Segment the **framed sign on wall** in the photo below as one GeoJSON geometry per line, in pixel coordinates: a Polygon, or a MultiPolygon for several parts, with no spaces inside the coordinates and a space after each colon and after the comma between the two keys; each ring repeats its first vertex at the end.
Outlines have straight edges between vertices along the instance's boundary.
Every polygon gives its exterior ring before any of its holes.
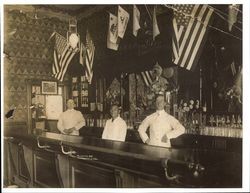
{"type": "Polygon", "coordinates": [[[42,94],[57,94],[57,82],[49,81],[42,81],[42,94]]]}
{"type": "Polygon", "coordinates": [[[47,95],[46,98],[46,118],[50,120],[58,120],[59,116],[63,111],[63,99],[61,95],[47,95]]]}

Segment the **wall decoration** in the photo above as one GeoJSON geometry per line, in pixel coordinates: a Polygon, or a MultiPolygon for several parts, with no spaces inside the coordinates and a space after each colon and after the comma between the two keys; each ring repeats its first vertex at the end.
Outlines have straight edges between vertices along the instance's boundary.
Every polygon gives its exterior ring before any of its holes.
{"type": "Polygon", "coordinates": [[[57,82],[49,81],[42,81],[42,94],[57,94],[57,82]]]}
{"type": "Polygon", "coordinates": [[[62,96],[58,95],[47,95],[46,98],[46,118],[50,120],[58,120],[59,116],[63,111],[63,101],[62,96]]]}
{"type": "MultiPolygon", "coordinates": [[[[20,108],[16,110],[14,119],[6,119],[7,122],[26,122],[28,113],[27,89],[27,80],[35,79],[40,80],[49,80],[53,81],[54,79],[52,76],[53,51],[54,47],[51,46],[53,41],[48,42],[50,35],[55,31],[65,36],[68,29],[68,22],[59,20],[55,18],[41,20],[37,20],[26,17],[22,13],[6,9],[7,13],[4,23],[5,27],[10,27],[16,30],[14,34],[4,39],[4,49],[9,55],[10,59],[4,58],[4,65],[5,81],[4,90],[5,88],[4,97],[5,98],[4,105],[4,111],[8,110],[12,104],[20,108]]],[[[38,94],[42,94],[38,87],[34,87],[33,93],[38,94]]],[[[65,79],[67,79],[66,75],[65,79]]]]}

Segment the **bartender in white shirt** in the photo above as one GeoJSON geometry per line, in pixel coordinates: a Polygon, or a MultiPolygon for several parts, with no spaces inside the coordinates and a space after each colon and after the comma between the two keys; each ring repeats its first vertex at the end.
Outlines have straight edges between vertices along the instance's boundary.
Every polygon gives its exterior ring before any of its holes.
{"type": "Polygon", "coordinates": [[[57,125],[57,127],[61,133],[71,135],[79,135],[79,129],[85,126],[85,120],[81,112],[74,109],[75,105],[74,101],[71,99],[70,98],[67,102],[67,110],[60,115],[59,118],[57,125]]]}
{"type": "Polygon", "coordinates": [[[172,116],[170,115],[164,110],[165,104],[164,96],[159,94],[156,98],[156,112],[146,117],[143,121],[139,127],[138,131],[141,138],[143,142],[149,145],[159,146],[166,147],[171,147],[170,140],[170,139],[175,138],[181,135],[185,132],[185,128],[181,125],[179,121],[172,116]],[[149,137],[146,132],[149,127],[149,137]]]}
{"type": "Polygon", "coordinates": [[[125,121],[119,116],[119,109],[118,105],[114,104],[111,106],[110,113],[112,118],[106,121],[105,127],[102,134],[102,139],[114,140],[119,141],[123,141],[124,143],[126,136],[127,130],[127,126],[125,121]]]}

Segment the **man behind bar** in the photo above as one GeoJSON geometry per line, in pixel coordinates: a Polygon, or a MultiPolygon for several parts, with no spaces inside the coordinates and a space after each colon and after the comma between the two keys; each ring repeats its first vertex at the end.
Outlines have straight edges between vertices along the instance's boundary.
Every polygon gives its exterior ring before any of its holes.
{"type": "Polygon", "coordinates": [[[139,127],[138,131],[143,142],[149,145],[159,146],[166,147],[171,147],[170,140],[170,139],[175,138],[184,133],[185,132],[185,128],[181,125],[179,121],[172,116],[165,112],[164,108],[166,104],[163,95],[157,95],[156,98],[156,112],[146,117],[143,121],[139,127]],[[149,131],[150,137],[148,136],[146,132],[148,128],[149,126],[149,131]]]}
{"type": "Polygon", "coordinates": [[[67,102],[67,110],[60,115],[59,118],[57,125],[58,128],[61,133],[71,135],[79,135],[79,129],[85,126],[85,120],[81,112],[74,109],[75,105],[74,101],[71,99],[70,98],[67,102]]]}
{"type": "Polygon", "coordinates": [[[111,106],[110,113],[112,117],[112,118],[106,121],[105,127],[102,134],[102,139],[114,140],[119,141],[123,141],[124,143],[126,136],[127,130],[127,126],[125,121],[119,116],[119,108],[117,104],[114,104],[111,106]]]}

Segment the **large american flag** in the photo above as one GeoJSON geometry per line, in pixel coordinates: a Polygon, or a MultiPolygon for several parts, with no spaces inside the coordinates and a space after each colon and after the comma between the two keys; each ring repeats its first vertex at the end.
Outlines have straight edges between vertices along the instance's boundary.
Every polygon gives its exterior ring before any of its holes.
{"type": "Polygon", "coordinates": [[[54,77],[60,81],[63,81],[64,76],[67,70],[69,64],[76,52],[73,50],[67,42],[66,38],[59,34],[60,33],[55,33],[55,40],[54,59],[54,63],[52,67],[52,72],[54,77]]]}
{"type": "Polygon", "coordinates": [[[173,61],[175,64],[188,70],[194,70],[195,67],[199,58],[203,43],[205,40],[207,30],[212,14],[214,10],[210,6],[206,5],[195,5],[187,4],[183,5],[179,4],[177,5],[165,5],[165,6],[174,10],[173,25],[174,32],[173,39],[173,50],[174,56],[173,61]]]}
{"type": "Polygon", "coordinates": [[[86,38],[86,67],[85,74],[89,83],[91,84],[92,79],[93,75],[93,63],[94,59],[95,47],[92,39],[90,35],[88,30],[87,29],[86,38]]]}

